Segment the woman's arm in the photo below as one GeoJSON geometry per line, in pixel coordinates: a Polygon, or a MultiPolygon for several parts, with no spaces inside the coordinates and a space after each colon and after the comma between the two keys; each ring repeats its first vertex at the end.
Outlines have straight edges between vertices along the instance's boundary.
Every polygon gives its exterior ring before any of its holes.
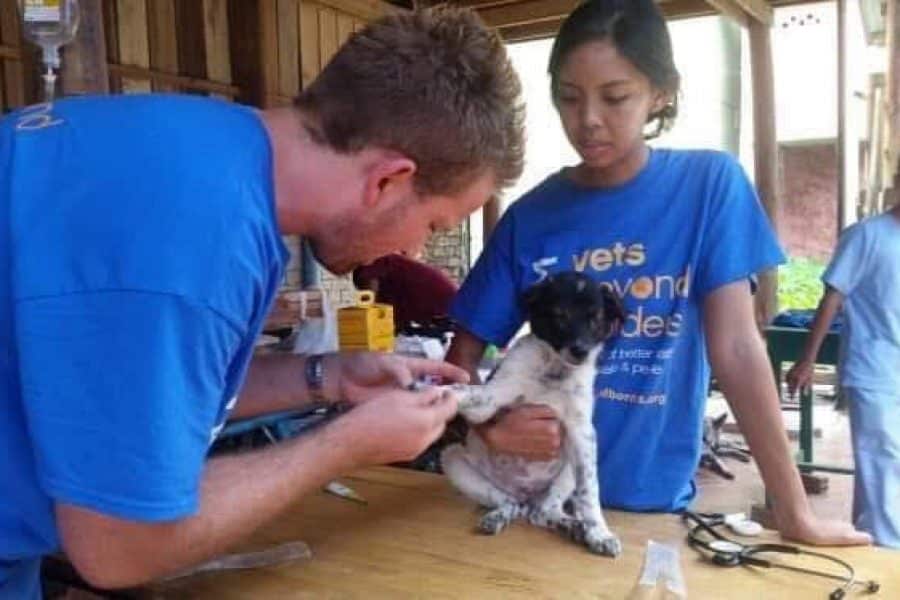
{"type": "Polygon", "coordinates": [[[827,545],[871,544],[871,538],[845,522],[819,519],[813,514],[792,457],[782,419],[779,397],[764,345],[755,325],[752,298],[747,281],[738,281],[719,288],[708,295],[703,306],[706,341],[711,365],[753,454],[766,488],[773,496],[776,521],[783,536],[806,543],[827,545]]]}

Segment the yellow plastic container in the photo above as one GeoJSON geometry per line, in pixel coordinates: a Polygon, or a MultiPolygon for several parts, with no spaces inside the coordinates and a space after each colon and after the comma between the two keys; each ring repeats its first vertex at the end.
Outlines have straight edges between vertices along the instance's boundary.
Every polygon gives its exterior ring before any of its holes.
{"type": "Polygon", "coordinates": [[[394,348],[394,330],[393,307],[387,304],[375,303],[374,293],[370,291],[360,291],[357,296],[357,305],[338,309],[338,327],[339,345],[341,350],[363,350],[391,352],[394,348]]]}

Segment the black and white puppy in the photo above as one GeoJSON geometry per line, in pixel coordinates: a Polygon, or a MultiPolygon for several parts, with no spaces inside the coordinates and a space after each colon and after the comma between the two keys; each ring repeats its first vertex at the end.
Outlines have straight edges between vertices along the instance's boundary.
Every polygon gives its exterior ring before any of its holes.
{"type": "Polygon", "coordinates": [[[625,319],[624,311],[616,294],[583,274],[568,271],[550,277],[526,291],[523,301],[532,332],[516,342],[490,380],[484,386],[450,385],[457,396],[461,413],[472,425],[486,422],[502,409],[523,403],[547,405],[555,411],[564,429],[563,446],[559,459],[547,462],[532,462],[516,456],[492,453],[477,434],[470,430],[465,443],[446,447],[441,456],[444,472],[461,492],[490,510],[480,520],[479,531],[495,535],[516,518],[526,518],[533,524],[559,530],[596,553],[616,557],[621,551],[621,542],[607,527],[599,502],[596,436],[592,421],[597,356],[606,340],[625,319]]]}

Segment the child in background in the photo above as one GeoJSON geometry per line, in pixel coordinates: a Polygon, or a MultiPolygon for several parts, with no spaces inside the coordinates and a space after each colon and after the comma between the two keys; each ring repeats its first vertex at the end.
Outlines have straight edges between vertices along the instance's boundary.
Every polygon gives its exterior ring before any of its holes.
{"type": "Polygon", "coordinates": [[[845,323],[841,336],[839,371],[840,384],[848,400],[855,465],[853,520],[856,527],[871,533],[877,544],[900,549],[900,203],[887,213],[867,219],[845,230],[831,262],[822,277],[826,289],[820,302],[802,356],[786,375],[790,393],[811,384],[816,357],[836,313],[842,309],[845,323]]]}

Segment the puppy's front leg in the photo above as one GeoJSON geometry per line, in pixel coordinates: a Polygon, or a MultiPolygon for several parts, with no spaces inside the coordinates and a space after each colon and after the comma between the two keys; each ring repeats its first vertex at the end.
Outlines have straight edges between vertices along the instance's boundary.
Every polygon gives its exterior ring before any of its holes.
{"type": "Polygon", "coordinates": [[[498,385],[493,382],[483,385],[475,385],[455,384],[447,386],[442,386],[444,390],[455,395],[457,399],[459,412],[469,422],[473,424],[481,424],[490,419],[501,408],[522,400],[522,396],[516,394],[508,386],[498,385]]]}
{"type": "Polygon", "coordinates": [[[575,471],[575,489],[572,499],[576,517],[583,523],[583,541],[592,552],[615,557],[622,552],[621,542],[609,529],[602,512],[599,497],[599,485],[597,469],[597,456],[596,435],[592,422],[588,422],[571,426],[566,422],[567,434],[566,449],[575,471]]]}

